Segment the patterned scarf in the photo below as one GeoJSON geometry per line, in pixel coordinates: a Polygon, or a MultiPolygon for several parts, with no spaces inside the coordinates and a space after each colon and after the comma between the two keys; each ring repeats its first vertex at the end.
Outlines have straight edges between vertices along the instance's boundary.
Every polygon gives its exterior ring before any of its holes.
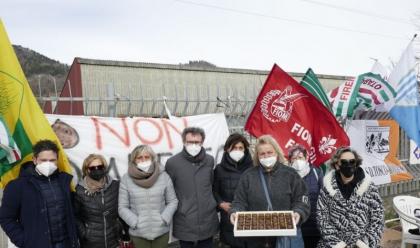
{"type": "Polygon", "coordinates": [[[95,180],[90,177],[88,176],[90,175],[86,175],[83,180],[86,186],[86,188],[85,193],[88,195],[92,195],[101,190],[105,185],[107,180],[107,176],[105,176],[101,179],[98,181],[95,180]]]}

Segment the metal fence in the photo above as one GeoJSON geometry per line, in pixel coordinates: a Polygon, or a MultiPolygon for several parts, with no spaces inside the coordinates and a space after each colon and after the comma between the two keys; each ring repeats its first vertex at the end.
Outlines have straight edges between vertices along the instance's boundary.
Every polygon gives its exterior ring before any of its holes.
{"type": "MultiPolygon", "coordinates": [[[[167,117],[164,101],[172,112],[179,116],[202,114],[206,113],[223,112],[226,117],[230,132],[238,132],[243,134],[250,140],[251,144],[255,143],[255,139],[245,132],[243,128],[247,117],[252,109],[260,87],[255,87],[251,90],[241,89],[236,90],[231,88],[230,90],[215,88],[217,92],[208,92],[208,94],[203,94],[202,90],[184,87],[182,89],[175,87],[176,91],[184,91],[183,98],[176,94],[174,95],[178,97],[168,98],[164,97],[156,98],[146,96],[142,97],[134,97],[122,96],[115,93],[112,87],[108,85],[107,96],[101,97],[58,97],[59,94],[50,94],[51,96],[44,96],[39,93],[35,94],[41,106],[47,102],[52,103],[53,109],[57,102],[82,102],[85,110],[85,115],[110,116],[137,116],[160,117],[167,117]],[[207,97],[211,95],[216,97],[207,97]],[[135,109],[131,106],[137,106],[135,109]]],[[[409,140],[401,129],[400,138],[399,158],[406,166],[408,171],[412,173],[415,179],[411,180],[381,185],[379,189],[381,196],[386,197],[401,194],[407,194],[420,190],[420,165],[408,165],[409,151],[409,140]]],[[[387,115],[376,116],[367,114],[358,116],[367,119],[390,119],[387,115]]],[[[7,239],[3,233],[0,236],[0,247],[7,247],[7,239]]],[[[162,95],[169,90],[163,85],[162,95]]],[[[210,91],[210,86],[206,89],[210,91]]]]}

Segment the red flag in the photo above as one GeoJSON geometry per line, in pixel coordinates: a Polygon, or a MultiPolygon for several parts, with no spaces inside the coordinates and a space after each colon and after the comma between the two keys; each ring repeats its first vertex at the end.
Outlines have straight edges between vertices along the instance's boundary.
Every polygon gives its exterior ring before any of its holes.
{"type": "Polygon", "coordinates": [[[309,158],[312,164],[317,166],[330,159],[336,149],[342,146],[347,146],[350,144],[348,136],[327,108],[321,103],[308,91],[278,66],[275,64],[266,81],[258,97],[255,105],[245,125],[245,130],[256,137],[266,134],[272,135],[277,141],[282,149],[285,151],[296,143],[304,145],[309,152],[309,158]]]}

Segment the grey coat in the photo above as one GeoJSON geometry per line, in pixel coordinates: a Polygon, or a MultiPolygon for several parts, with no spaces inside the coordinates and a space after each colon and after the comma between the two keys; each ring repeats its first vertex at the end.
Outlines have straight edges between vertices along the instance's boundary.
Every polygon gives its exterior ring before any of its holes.
{"type": "Polygon", "coordinates": [[[176,193],[179,200],[178,208],[174,216],[173,234],[177,238],[184,241],[194,241],[203,240],[211,237],[217,233],[219,223],[216,209],[217,205],[212,190],[213,173],[214,161],[213,157],[205,153],[204,148],[198,156],[203,158],[199,161],[193,162],[187,153],[183,151],[175,155],[169,159],[166,164],[166,169],[173,181],[176,193]]]}
{"type": "Polygon", "coordinates": [[[130,235],[147,239],[152,240],[168,232],[173,215],[176,210],[178,203],[171,179],[161,165],[160,170],[160,174],[157,180],[152,187],[148,188],[141,187],[134,183],[131,177],[126,173],[121,180],[119,193],[118,208],[118,212],[120,216],[130,227],[129,231],[130,235]]]}

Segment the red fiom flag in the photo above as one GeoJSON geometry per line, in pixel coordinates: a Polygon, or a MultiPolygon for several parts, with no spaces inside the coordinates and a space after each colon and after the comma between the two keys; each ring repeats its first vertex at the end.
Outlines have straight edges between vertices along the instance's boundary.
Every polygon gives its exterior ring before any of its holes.
{"type": "Polygon", "coordinates": [[[306,147],[309,152],[309,158],[311,163],[317,166],[331,158],[337,148],[350,145],[349,138],[330,111],[309,92],[294,79],[275,64],[258,96],[256,103],[245,125],[245,130],[255,137],[270,134],[276,139],[280,146],[284,151],[296,144],[300,144],[306,147]]]}

